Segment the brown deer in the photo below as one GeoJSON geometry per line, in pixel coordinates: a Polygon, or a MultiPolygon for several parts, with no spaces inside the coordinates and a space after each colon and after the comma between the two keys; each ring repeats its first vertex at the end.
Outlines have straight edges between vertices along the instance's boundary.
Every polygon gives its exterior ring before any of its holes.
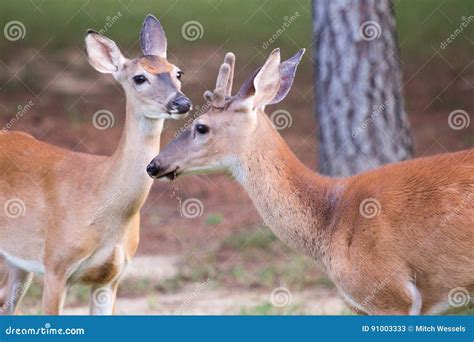
{"type": "Polygon", "coordinates": [[[176,119],[184,117],[191,107],[190,100],[181,93],[181,70],[166,60],[167,41],[162,26],[156,18],[150,15],[145,19],[141,32],[141,44],[143,56],[133,59],[126,59],[113,41],[91,30],[86,34],[85,43],[89,62],[98,72],[110,74],[122,85],[126,98],[126,117],[123,135],[115,152],[109,157],[74,152],[39,141],[29,135],[19,132],[0,133],[0,204],[4,209],[0,219],[0,254],[7,260],[9,267],[7,282],[1,292],[0,306],[6,314],[14,313],[26,290],[34,273],[44,273],[42,308],[44,314],[60,314],[68,285],[79,282],[91,285],[90,313],[95,314],[112,314],[118,284],[125,267],[135,253],[139,240],[140,209],[147,197],[153,181],[146,175],[145,168],[150,159],[158,153],[164,120],[170,118],[176,119]]]}
{"type": "Polygon", "coordinates": [[[441,311],[446,307],[451,290],[461,288],[466,294],[474,292],[474,150],[451,153],[392,164],[361,174],[346,178],[331,178],[322,176],[305,167],[290,150],[264,113],[265,106],[283,100],[290,88],[303,51],[281,64],[279,50],[274,50],[260,69],[253,73],[235,96],[231,96],[234,61],[232,53],[227,55],[219,73],[215,91],[205,93],[205,98],[213,104],[207,113],[195,119],[192,125],[166,146],[146,168],[151,177],[164,180],[172,180],[183,175],[221,170],[229,172],[247,191],[265,222],[281,240],[310,256],[321,264],[345,300],[353,309],[365,314],[424,314],[441,311]]]}

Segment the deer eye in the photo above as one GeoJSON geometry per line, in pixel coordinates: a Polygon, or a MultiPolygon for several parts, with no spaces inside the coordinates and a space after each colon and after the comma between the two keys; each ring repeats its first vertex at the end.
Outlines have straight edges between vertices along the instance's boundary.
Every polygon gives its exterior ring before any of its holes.
{"type": "Polygon", "coordinates": [[[184,72],[182,71],[178,71],[176,75],[177,79],[180,80],[181,80],[181,79],[184,74],[184,72]]]}
{"type": "Polygon", "coordinates": [[[202,135],[207,134],[209,131],[209,127],[205,125],[201,124],[197,124],[195,127],[196,132],[202,135]]]}
{"type": "Polygon", "coordinates": [[[138,85],[143,84],[146,80],[147,82],[147,78],[143,75],[137,75],[133,77],[133,81],[138,85]]]}

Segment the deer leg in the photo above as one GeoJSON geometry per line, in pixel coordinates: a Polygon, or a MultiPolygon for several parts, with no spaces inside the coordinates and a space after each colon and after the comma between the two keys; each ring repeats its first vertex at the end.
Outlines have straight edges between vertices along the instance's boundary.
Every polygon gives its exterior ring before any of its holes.
{"type": "Polygon", "coordinates": [[[119,281],[115,280],[108,284],[100,286],[96,285],[91,287],[90,298],[90,315],[111,315],[114,313],[117,290],[119,281]]]}
{"type": "Polygon", "coordinates": [[[52,272],[46,271],[44,279],[44,284],[42,302],[42,308],[43,314],[48,315],[60,315],[62,311],[67,291],[67,278],[65,274],[59,274],[52,272]]]}
{"type": "Polygon", "coordinates": [[[1,284],[0,289],[0,307],[1,307],[5,304],[6,300],[7,292],[8,286],[7,288],[8,278],[8,273],[9,271],[7,267],[5,267],[5,271],[3,275],[2,276],[0,283],[1,284]]]}
{"type": "Polygon", "coordinates": [[[17,309],[19,305],[24,297],[32,281],[33,277],[33,273],[25,271],[24,270],[14,266],[9,266],[8,271],[8,275],[6,281],[2,290],[4,299],[3,303],[0,309],[0,313],[9,315],[12,314],[18,314],[17,309]]]}

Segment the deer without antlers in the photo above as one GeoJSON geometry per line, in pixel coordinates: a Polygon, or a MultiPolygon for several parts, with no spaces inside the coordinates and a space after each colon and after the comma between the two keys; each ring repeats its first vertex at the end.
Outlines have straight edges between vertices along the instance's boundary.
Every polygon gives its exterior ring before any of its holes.
{"type": "Polygon", "coordinates": [[[89,29],[85,42],[89,62],[98,72],[110,74],[123,86],[126,98],[126,117],[124,131],[118,147],[113,155],[109,157],[78,153],[43,143],[24,133],[16,132],[0,133],[0,203],[5,204],[12,198],[21,200],[25,210],[25,216],[0,216],[0,253],[9,263],[8,279],[0,294],[0,308],[6,304],[5,313],[14,313],[26,290],[33,273],[44,273],[44,286],[42,304],[43,314],[59,314],[62,308],[67,286],[78,281],[91,286],[90,313],[95,314],[112,314],[118,283],[127,263],[135,253],[139,242],[140,209],[148,195],[153,181],[145,174],[145,166],[159,150],[160,138],[165,118],[183,118],[191,106],[190,100],[181,93],[181,71],[166,59],[167,42],[163,29],[156,18],[150,15],[145,19],[141,32],[141,44],[144,56],[134,59],[126,59],[113,41],[89,29]],[[94,301],[93,294],[98,288],[107,296],[106,301],[94,301]],[[20,296],[15,290],[23,286],[20,296]]]}
{"type": "Polygon", "coordinates": [[[469,293],[474,292],[474,150],[451,153],[392,164],[361,174],[346,178],[330,178],[315,173],[302,164],[290,150],[264,113],[265,106],[282,100],[289,91],[303,51],[281,64],[279,50],[274,50],[260,69],[253,73],[234,97],[230,92],[235,57],[229,53],[220,69],[215,91],[204,94],[212,104],[210,111],[197,118],[189,128],[168,144],[148,166],[148,172],[154,179],[171,180],[183,175],[220,170],[228,171],[246,189],[263,219],[280,239],[318,261],[336,285],[345,300],[354,309],[365,314],[423,314],[441,311],[445,308],[451,289],[460,288],[469,293]]]}

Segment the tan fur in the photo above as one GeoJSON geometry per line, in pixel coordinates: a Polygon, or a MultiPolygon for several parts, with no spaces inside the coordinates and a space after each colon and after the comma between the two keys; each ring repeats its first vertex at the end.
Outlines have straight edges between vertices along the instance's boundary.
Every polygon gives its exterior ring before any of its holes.
{"type": "Polygon", "coordinates": [[[169,73],[173,71],[174,70],[174,66],[165,59],[157,56],[142,56],[138,61],[139,64],[148,72],[152,74],[169,73]]]}
{"type": "Polygon", "coordinates": [[[242,158],[243,167],[251,170],[243,183],[264,219],[280,238],[299,250],[303,250],[321,263],[340,290],[346,293],[368,313],[385,314],[408,314],[412,299],[406,289],[406,283],[411,282],[415,283],[423,299],[422,313],[430,313],[441,303],[447,302],[449,291],[462,286],[472,293],[474,289],[474,150],[417,159],[387,166],[359,175],[344,179],[330,179],[314,173],[301,164],[272,129],[267,129],[264,135],[260,128],[258,132],[259,149],[252,150],[252,156],[242,158]],[[381,209],[378,216],[367,218],[361,215],[359,207],[361,202],[368,198],[375,198],[380,204],[381,209]],[[272,152],[264,148],[260,150],[262,139],[267,147],[273,146],[272,152]]]}
{"type": "MultiPolygon", "coordinates": [[[[109,305],[100,308],[91,300],[91,314],[110,313],[115,301],[115,295],[119,280],[126,266],[137,250],[139,239],[140,210],[148,195],[153,181],[146,176],[146,165],[158,151],[164,119],[172,116],[166,112],[167,102],[180,92],[180,83],[175,76],[172,83],[160,83],[149,76],[150,85],[144,90],[136,90],[131,76],[144,73],[143,68],[147,68],[150,72],[166,72],[177,68],[161,57],[147,56],[136,60],[119,59],[124,65],[114,74],[124,87],[127,100],[125,127],[119,146],[111,157],[97,156],[74,152],[39,141],[29,135],[19,132],[0,132],[0,208],[4,207],[10,199],[19,199],[24,205],[24,215],[13,218],[0,214],[0,254],[9,262],[12,276],[0,292],[0,305],[14,297],[14,287],[22,285],[21,281],[34,272],[44,273],[44,285],[42,305],[44,314],[60,314],[67,287],[71,284],[78,282],[91,285],[91,298],[94,291],[103,287],[110,291],[109,305]],[[148,118],[144,114],[156,111],[159,117],[148,118]]],[[[90,58],[97,58],[90,64],[111,67],[99,60],[94,52],[90,58]]],[[[16,299],[4,313],[13,313],[20,299],[16,299]]],[[[115,48],[109,41],[109,48],[115,48]]],[[[102,43],[105,38],[98,36],[102,43]]],[[[185,116],[177,113],[174,117],[185,116]]]]}
{"type": "MultiPolygon", "coordinates": [[[[110,157],[96,156],[73,152],[41,142],[23,133],[22,132],[0,133],[0,169],[2,173],[0,180],[2,190],[0,201],[2,205],[10,198],[18,198],[23,201],[26,215],[15,218],[0,216],[0,253],[25,260],[36,261],[44,265],[45,271],[49,271],[72,282],[81,282],[93,285],[108,284],[117,278],[136,251],[139,239],[139,210],[145,200],[152,182],[147,178],[144,170],[148,161],[159,148],[159,137],[149,146],[143,142],[135,147],[141,150],[130,158],[124,139],[114,155],[110,157]],[[140,178],[139,183],[131,178],[140,178]],[[126,258],[119,259],[120,254],[126,258]]],[[[53,307],[49,313],[58,313],[57,309],[53,307]]]]}
{"type": "MultiPolygon", "coordinates": [[[[192,126],[171,142],[151,163],[159,170],[154,177],[168,177],[171,171],[178,175],[227,170],[244,186],[265,222],[281,240],[310,256],[322,266],[336,285],[347,303],[358,312],[370,314],[425,314],[441,311],[448,304],[450,291],[457,288],[474,293],[474,149],[412,160],[386,166],[349,178],[332,178],[321,176],[304,166],[290,150],[261,108],[255,108],[255,99],[267,98],[269,102],[275,91],[275,76],[279,71],[274,66],[273,70],[261,71],[259,83],[252,79],[257,95],[253,95],[253,88],[244,92],[247,82],[235,97],[227,99],[224,106],[213,106],[209,112],[197,118],[192,126]],[[377,206],[374,213],[362,205],[367,201],[377,206]],[[202,135],[196,129],[200,125],[206,125],[207,133],[202,135]]],[[[265,65],[270,65],[276,54],[274,50],[265,65]]],[[[208,92],[207,97],[211,99],[213,94],[208,92]]]]}

